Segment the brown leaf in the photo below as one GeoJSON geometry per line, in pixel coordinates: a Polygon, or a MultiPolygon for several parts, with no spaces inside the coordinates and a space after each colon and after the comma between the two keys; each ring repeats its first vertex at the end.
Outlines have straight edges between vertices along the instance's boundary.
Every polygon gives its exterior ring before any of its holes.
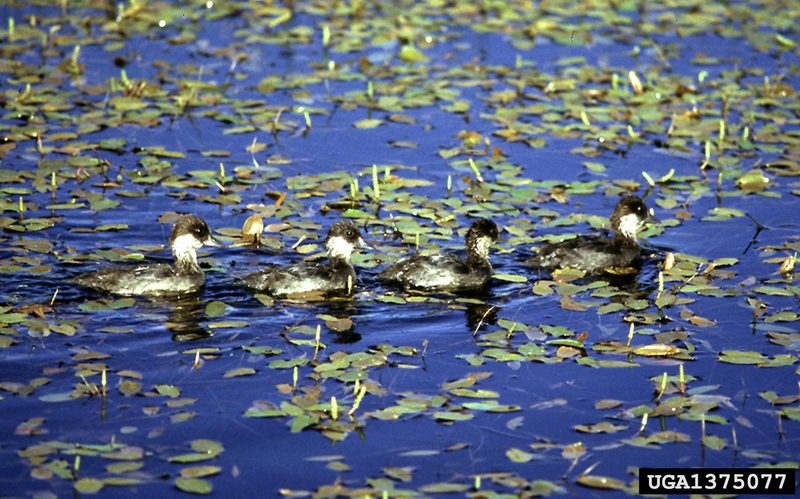
{"type": "Polygon", "coordinates": [[[326,321],[325,323],[328,328],[336,332],[345,332],[351,330],[353,326],[353,322],[350,318],[344,317],[346,318],[340,318],[333,320],[326,321]]]}
{"type": "Polygon", "coordinates": [[[556,352],[556,356],[560,358],[568,358],[576,356],[576,355],[580,355],[581,351],[575,348],[567,346],[560,346],[556,352]]]}
{"type": "Polygon", "coordinates": [[[589,308],[584,305],[575,301],[571,296],[567,295],[561,297],[560,302],[560,307],[566,310],[579,311],[585,311],[589,308]]]}
{"type": "Polygon", "coordinates": [[[0,159],[4,159],[8,153],[16,148],[16,143],[14,142],[9,142],[4,144],[0,144],[0,159]]]}
{"type": "Polygon", "coordinates": [[[698,316],[693,316],[688,320],[693,324],[702,327],[708,327],[715,326],[717,322],[698,316]]]}
{"type": "Polygon", "coordinates": [[[669,356],[678,354],[680,350],[673,346],[660,343],[656,343],[634,348],[632,351],[633,354],[641,356],[655,357],[662,356],[669,356]]]}

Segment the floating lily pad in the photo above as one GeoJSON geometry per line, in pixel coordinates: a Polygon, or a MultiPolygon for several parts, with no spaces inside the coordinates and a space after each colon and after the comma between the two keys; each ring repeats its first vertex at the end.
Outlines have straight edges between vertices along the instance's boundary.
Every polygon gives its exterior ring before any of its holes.
{"type": "Polygon", "coordinates": [[[75,481],[74,487],[75,491],[82,494],[95,494],[101,491],[105,484],[100,480],[92,478],[83,478],[75,481]]]}
{"type": "Polygon", "coordinates": [[[193,494],[206,495],[213,493],[213,486],[209,481],[197,478],[188,478],[180,477],[175,480],[175,486],[181,491],[193,494]]]}
{"type": "Polygon", "coordinates": [[[625,486],[624,482],[614,478],[602,476],[590,475],[579,475],[576,480],[577,483],[586,487],[599,489],[618,490],[623,490],[625,486]]]}
{"type": "Polygon", "coordinates": [[[525,463],[530,461],[536,458],[535,454],[533,454],[517,448],[511,448],[506,451],[506,457],[513,462],[518,463],[525,463]]]}
{"type": "Polygon", "coordinates": [[[161,395],[166,396],[172,398],[177,398],[180,394],[180,389],[172,385],[155,385],[155,391],[161,395]]]}
{"type": "Polygon", "coordinates": [[[380,119],[364,119],[354,123],[353,126],[360,129],[367,129],[374,128],[384,123],[384,121],[380,119]]]}
{"type": "Polygon", "coordinates": [[[226,304],[220,301],[212,301],[207,304],[205,308],[205,312],[208,317],[213,318],[219,317],[226,314],[228,308],[226,304]]]}
{"type": "Polygon", "coordinates": [[[247,376],[256,374],[256,370],[252,368],[246,367],[238,368],[226,371],[223,377],[228,378],[243,376],[247,376]]]}

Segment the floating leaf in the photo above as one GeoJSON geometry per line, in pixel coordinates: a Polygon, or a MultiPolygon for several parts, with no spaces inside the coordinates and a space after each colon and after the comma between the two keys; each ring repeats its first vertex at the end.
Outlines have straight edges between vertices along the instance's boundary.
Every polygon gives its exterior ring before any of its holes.
{"type": "Polygon", "coordinates": [[[213,489],[212,484],[208,481],[197,478],[188,478],[180,477],[175,480],[175,486],[179,489],[184,492],[201,495],[207,495],[212,493],[213,489]]]}
{"type": "Polygon", "coordinates": [[[422,62],[426,62],[430,59],[426,55],[417,49],[412,45],[403,45],[400,50],[399,57],[403,62],[411,63],[422,62]]]}
{"type": "Polygon", "coordinates": [[[451,389],[451,393],[456,396],[474,398],[497,398],[500,396],[497,392],[489,390],[476,390],[465,388],[457,388],[452,390],[451,389]]]}
{"type": "Polygon", "coordinates": [[[455,412],[447,411],[441,411],[433,413],[433,417],[438,420],[443,421],[464,421],[472,419],[474,415],[470,413],[455,412]]]}
{"type": "Polygon", "coordinates": [[[719,361],[735,364],[760,364],[769,360],[769,358],[759,352],[751,351],[743,351],[726,350],[721,352],[720,351],[719,361]]]}
{"type": "Polygon", "coordinates": [[[576,461],[587,453],[587,449],[582,442],[575,442],[575,443],[567,445],[562,449],[561,454],[562,458],[572,461],[576,461]]]}
{"type": "Polygon", "coordinates": [[[581,349],[585,348],[584,343],[580,341],[569,339],[558,339],[556,340],[551,340],[546,342],[547,345],[554,346],[558,346],[569,347],[577,349],[581,349]]]}
{"type": "Polygon", "coordinates": [[[579,475],[576,480],[577,483],[586,487],[600,489],[619,490],[623,490],[625,486],[624,482],[614,478],[602,476],[584,475],[579,475]]]}
{"type": "Polygon", "coordinates": [[[292,419],[290,429],[292,433],[297,433],[312,425],[317,423],[319,419],[317,416],[310,415],[306,414],[300,414],[292,419]]]}
{"type": "Polygon", "coordinates": [[[76,492],[83,494],[94,494],[98,492],[103,489],[104,485],[102,481],[92,478],[81,478],[74,483],[74,488],[76,492]]]}
{"type": "Polygon", "coordinates": [[[353,322],[350,318],[344,317],[346,318],[336,318],[325,322],[326,326],[330,329],[337,332],[343,332],[350,331],[353,327],[353,322]]]}
{"type": "Polygon", "coordinates": [[[419,491],[426,494],[453,494],[464,493],[469,490],[469,485],[458,483],[431,483],[423,486],[419,488],[419,491]]]}
{"type": "Polygon", "coordinates": [[[135,298],[123,298],[114,301],[108,304],[108,308],[116,310],[125,308],[129,308],[135,304],[135,298]]]}
{"type": "Polygon", "coordinates": [[[775,39],[782,47],[790,49],[794,49],[797,45],[795,41],[791,39],[786,37],[779,33],[775,33],[775,39]]]}
{"type": "Polygon", "coordinates": [[[133,381],[128,380],[124,380],[118,385],[118,389],[124,396],[131,396],[140,393],[142,387],[141,383],[133,381]]]}
{"type": "Polygon", "coordinates": [[[138,470],[142,468],[144,464],[143,462],[120,462],[116,463],[113,463],[106,466],[106,470],[110,473],[115,473],[119,474],[132,472],[138,470]]]}
{"type": "Polygon", "coordinates": [[[225,373],[223,376],[225,378],[230,378],[234,377],[247,376],[256,374],[256,370],[252,368],[248,367],[241,367],[243,368],[238,368],[227,371],[225,373]]]}
{"type": "Polygon", "coordinates": [[[669,356],[679,354],[680,350],[674,346],[657,343],[655,344],[650,344],[632,349],[632,353],[636,355],[652,357],[663,356],[669,356]]]}
{"type": "Polygon", "coordinates": [[[699,316],[693,316],[688,320],[693,324],[702,327],[711,327],[716,325],[716,322],[699,316]]]}
{"type": "Polygon", "coordinates": [[[112,138],[106,139],[100,141],[98,145],[101,149],[103,149],[117,152],[124,148],[127,142],[125,138],[112,138]]]}
{"type": "Polygon", "coordinates": [[[524,463],[528,462],[532,460],[536,457],[535,455],[520,449],[516,448],[510,448],[505,453],[507,458],[513,462],[518,463],[524,463]]]}
{"type": "Polygon", "coordinates": [[[352,124],[355,128],[364,129],[369,129],[374,128],[382,124],[383,124],[383,120],[379,119],[371,118],[367,118],[369,119],[364,119],[356,122],[352,124]]]}
{"type": "Polygon", "coordinates": [[[713,450],[721,450],[727,446],[727,441],[719,437],[712,435],[705,435],[702,440],[704,446],[713,450]]]}
{"type": "Polygon", "coordinates": [[[241,348],[246,351],[255,355],[265,355],[269,356],[282,354],[283,350],[275,348],[268,346],[242,346],[241,348]]]}
{"type": "Polygon", "coordinates": [[[224,449],[223,445],[219,442],[214,440],[206,439],[196,439],[191,442],[191,448],[196,452],[206,453],[210,455],[215,456],[223,451],[224,449]]]}
{"type": "Polygon", "coordinates": [[[616,425],[612,423],[606,422],[602,422],[597,424],[589,425],[577,425],[573,427],[576,431],[583,433],[613,433],[624,430],[629,427],[625,425],[616,425]]]}
{"type": "Polygon", "coordinates": [[[599,410],[610,409],[618,407],[623,404],[621,401],[612,399],[604,399],[596,402],[594,407],[599,410]]]}
{"type": "Polygon", "coordinates": [[[156,385],[154,388],[160,395],[165,396],[172,398],[177,398],[180,394],[180,389],[172,385],[156,385]]]}
{"type": "Polygon", "coordinates": [[[227,312],[228,306],[224,303],[220,301],[212,301],[207,304],[205,308],[205,315],[211,318],[219,317],[223,315],[227,312]]]}
{"type": "Polygon", "coordinates": [[[759,286],[753,289],[753,291],[758,293],[777,296],[793,296],[793,293],[787,289],[773,286],[759,286]]]}
{"type": "Polygon", "coordinates": [[[394,480],[404,482],[410,482],[412,479],[412,473],[414,469],[411,467],[384,467],[383,470],[384,474],[394,480]]]}
{"type": "Polygon", "coordinates": [[[209,460],[214,458],[216,456],[211,454],[201,453],[189,453],[185,454],[174,456],[168,458],[169,462],[178,463],[190,463],[209,460]]]}
{"type": "Polygon", "coordinates": [[[761,170],[751,170],[746,173],[737,179],[736,182],[737,187],[744,190],[757,191],[764,189],[769,183],[769,178],[767,178],[761,170]]]}
{"type": "Polygon", "coordinates": [[[260,418],[278,417],[287,415],[281,410],[277,409],[260,409],[250,408],[245,411],[244,415],[245,417],[260,418]]]}
{"type": "Polygon", "coordinates": [[[796,312],[790,311],[783,311],[773,314],[762,317],[765,323],[786,322],[790,322],[797,321],[800,317],[796,312]]]}

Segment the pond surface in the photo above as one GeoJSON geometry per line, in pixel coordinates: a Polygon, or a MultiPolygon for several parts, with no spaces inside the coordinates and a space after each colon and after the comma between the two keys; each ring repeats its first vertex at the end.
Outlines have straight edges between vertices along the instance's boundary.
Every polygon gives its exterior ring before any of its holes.
{"type": "Polygon", "coordinates": [[[800,459],[798,369],[800,292],[793,260],[800,246],[799,8],[794,3],[574,2],[481,2],[452,5],[434,2],[127,2],[109,10],[98,2],[2,2],[0,157],[0,356],[0,489],[5,495],[47,497],[96,492],[106,496],[205,494],[283,496],[483,494],[609,496],[638,491],[638,467],[707,467],[797,466],[800,459]],[[141,260],[166,261],[170,212],[196,213],[230,246],[199,253],[208,280],[199,295],[175,300],[103,296],[68,283],[77,273],[141,260]],[[643,233],[643,268],[633,276],[592,277],[530,270],[523,262],[543,241],[569,234],[601,232],[620,194],[642,195],[657,218],[643,233]],[[326,229],[341,216],[355,220],[374,249],[355,255],[359,281],[351,296],[316,302],[276,300],[236,288],[235,279],[271,262],[284,264],[320,254],[326,229]],[[496,276],[485,293],[468,296],[405,293],[377,282],[377,271],[407,252],[463,251],[463,235],[474,218],[491,218],[503,229],[491,256],[496,276]],[[262,248],[239,246],[242,223],[254,213],[265,219],[262,248]]]}

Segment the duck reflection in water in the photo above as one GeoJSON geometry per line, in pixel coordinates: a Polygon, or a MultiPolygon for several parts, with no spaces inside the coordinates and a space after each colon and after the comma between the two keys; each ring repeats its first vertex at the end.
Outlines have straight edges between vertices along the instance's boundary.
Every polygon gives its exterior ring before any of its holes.
{"type": "Polygon", "coordinates": [[[199,300],[197,295],[193,296],[185,297],[167,302],[158,302],[162,306],[168,305],[170,307],[164,327],[172,333],[172,339],[175,341],[192,341],[211,337],[214,333],[203,325],[208,319],[206,312],[207,303],[199,300]]]}

